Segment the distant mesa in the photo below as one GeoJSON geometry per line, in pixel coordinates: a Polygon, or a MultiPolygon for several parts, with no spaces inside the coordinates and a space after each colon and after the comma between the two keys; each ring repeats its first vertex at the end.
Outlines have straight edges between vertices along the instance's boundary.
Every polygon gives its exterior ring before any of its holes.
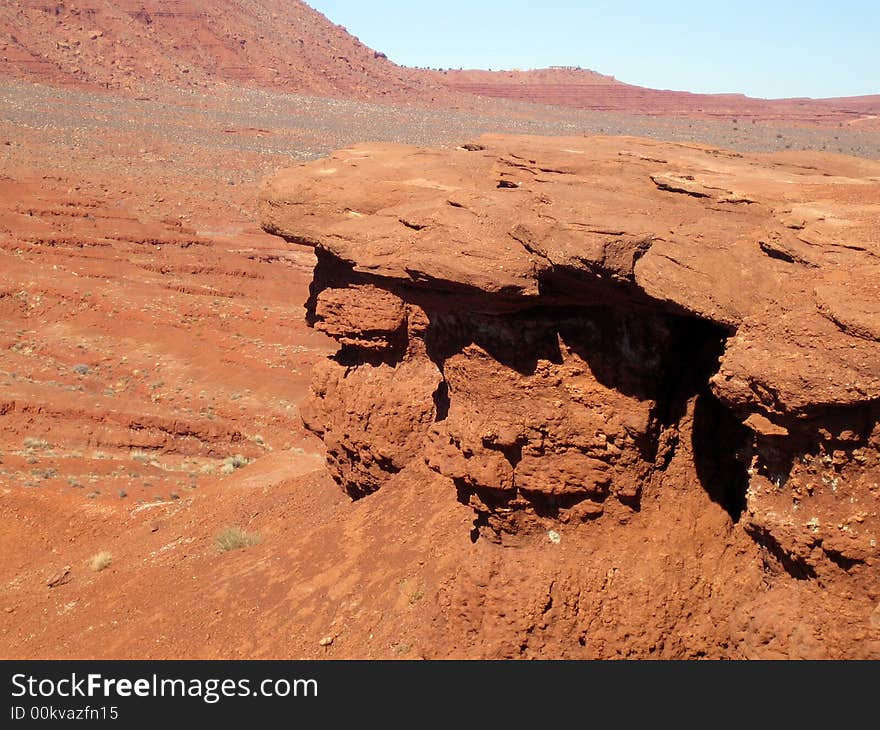
{"type": "Polygon", "coordinates": [[[847,124],[871,121],[870,117],[880,114],[880,95],[818,100],[800,98],[772,100],[750,98],[742,94],[699,94],[682,91],[650,89],[621,82],[613,76],[601,74],[591,70],[568,66],[552,66],[548,68],[523,71],[451,70],[436,75],[436,81],[453,90],[482,96],[606,112],[647,114],[660,116],[747,121],[781,121],[812,124],[847,124]]]}

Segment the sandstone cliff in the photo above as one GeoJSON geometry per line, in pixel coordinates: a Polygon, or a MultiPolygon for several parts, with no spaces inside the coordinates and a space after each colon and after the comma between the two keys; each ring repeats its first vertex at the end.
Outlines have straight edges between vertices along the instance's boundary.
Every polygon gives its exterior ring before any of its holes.
{"type": "Polygon", "coordinates": [[[324,439],[331,475],[354,498],[416,481],[455,492],[474,512],[472,539],[500,545],[495,579],[451,579],[442,622],[486,625],[487,605],[521,600],[535,574],[549,584],[550,604],[526,633],[553,636],[538,655],[880,656],[878,555],[880,456],[880,163],[821,154],[745,155],[697,146],[624,138],[485,137],[455,150],[360,145],[279,173],[265,184],[260,206],[265,230],[314,248],[318,258],[307,309],[311,324],[339,341],[339,352],[319,367],[303,416],[307,426],[324,439]],[[581,547],[555,564],[513,565],[505,555],[547,539],[581,547]],[[642,627],[600,617],[611,606],[655,619],[642,627]],[[608,586],[626,566],[628,587],[612,599],[608,586]],[[556,600],[557,625],[545,619],[556,600]]]}

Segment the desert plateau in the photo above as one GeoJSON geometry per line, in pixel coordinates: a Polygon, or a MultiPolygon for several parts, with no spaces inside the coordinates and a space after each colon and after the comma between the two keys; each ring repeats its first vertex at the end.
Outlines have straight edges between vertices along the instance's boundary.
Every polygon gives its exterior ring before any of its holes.
{"type": "Polygon", "coordinates": [[[397,64],[299,0],[6,1],[0,13],[0,659],[880,659],[880,96],[774,99],[647,89],[575,66],[522,71],[416,69],[397,64]]]}

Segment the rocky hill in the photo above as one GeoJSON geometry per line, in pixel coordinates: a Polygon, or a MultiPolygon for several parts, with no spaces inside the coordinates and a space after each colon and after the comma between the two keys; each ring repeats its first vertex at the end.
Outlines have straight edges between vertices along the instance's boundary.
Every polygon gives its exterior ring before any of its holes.
{"type": "Polygon", "coordinates": [[[292,91],[365,97],[430,96],[433,83],[414,70],[397,66],[380,53],[369,48],[300,0],[257,0],[245,3],[216,0],[206,3],[193,0],[81,0],[77,2],[50,2],[38,0],[11,0],[0,5],[0,75],[46,82],[115,88],[133,88],[157,82],[196,87],[225,81],[250,83],[292,91]]]}

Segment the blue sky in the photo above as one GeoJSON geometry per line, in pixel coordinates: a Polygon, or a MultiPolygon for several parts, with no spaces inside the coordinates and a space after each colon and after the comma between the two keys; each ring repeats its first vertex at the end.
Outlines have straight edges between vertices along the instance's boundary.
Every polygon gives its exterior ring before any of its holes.
{"type": "Polygon", "coordinates": [[[372,48],[385,52],[396,63],[413,66],[483,68],[534,68],[556,65],[580,66],[616,76],[620,80],[644,86],[702,92],[742,92],[757,97],[836,96],[880,93],[880,0],[778,0],[715,0],[583,2],[556,0],[306,0],[372,48]]]}

